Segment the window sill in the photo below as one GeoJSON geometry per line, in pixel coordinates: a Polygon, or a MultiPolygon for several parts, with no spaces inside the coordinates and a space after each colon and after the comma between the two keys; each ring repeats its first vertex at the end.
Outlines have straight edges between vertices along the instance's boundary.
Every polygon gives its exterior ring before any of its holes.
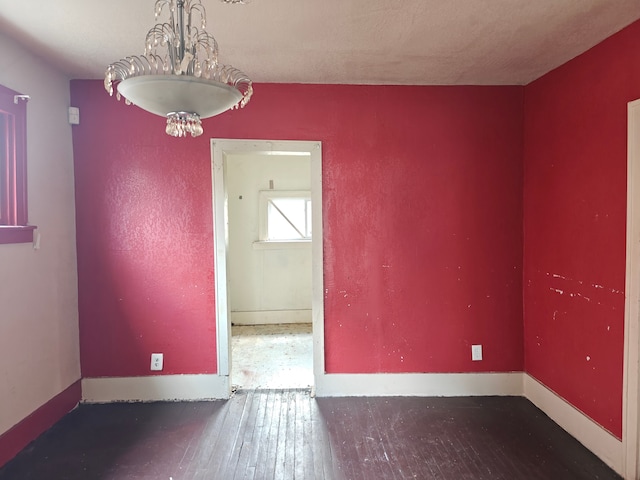
{"type": "Polygon", "coordinates": [[[33,232],[38,227],[30,225],[25,226],[0,226],[0,244],[33,243],[33,232]]]}
{"type": "Polygon", "coordinates": [[[271,240],[267,241],[259,241],[253,242],[253,250],[277,249],[281,250],[284,249],[288,249],[311,248],[312,240],[298,240],[286,241],[271,240]]]}

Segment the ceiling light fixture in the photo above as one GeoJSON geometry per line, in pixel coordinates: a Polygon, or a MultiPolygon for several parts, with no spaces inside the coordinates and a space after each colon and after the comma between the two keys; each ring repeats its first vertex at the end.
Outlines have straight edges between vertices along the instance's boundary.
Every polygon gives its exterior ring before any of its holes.
{"type": "MultiPolygon", "coordinates": [[[[231,66],[218,64],[218,46],[214,37],[205,31],[206,17],[201,0],[155,0],[155,17],[157,22],[166,6],[169,17],[168,22],[156,24],[147,34],[144,55],[126,57],[108,66],[105,74],[104,87],[112,95],[116,86],[118,100],[124,96],[126,104],[133,104],[147,111],[167,118],[166,133],[178,137],[189,135],[196,137],[203,133],[201,120],[221,113],[232,108],[244,107],[249,101],[253,92],[252,83],[246,74],[231,66]],[[192,23],[196,18],[200,18],[200,29],[192,23]]],[[[245,0],[220,0],[226,3],[245,3],[245,0]]]]}

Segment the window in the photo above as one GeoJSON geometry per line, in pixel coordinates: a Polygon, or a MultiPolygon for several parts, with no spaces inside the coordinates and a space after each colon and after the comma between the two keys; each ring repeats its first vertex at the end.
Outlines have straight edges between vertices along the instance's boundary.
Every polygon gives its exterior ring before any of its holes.
{"type": "Polygon", "coordinates": [[[26,98],[18,93],[0,85],[0,243],[20,243],[33,241],[34,226],[27,226],[27,186],[26,163],[26,98]]]}
{"type": "Polygon", "coordinates": [[[269,190],[260,192],[260,240],[264,242],[281,242],[310,241],[312,236],[311,225],[311,197],[309,191],[281,191],[269,190]]]}

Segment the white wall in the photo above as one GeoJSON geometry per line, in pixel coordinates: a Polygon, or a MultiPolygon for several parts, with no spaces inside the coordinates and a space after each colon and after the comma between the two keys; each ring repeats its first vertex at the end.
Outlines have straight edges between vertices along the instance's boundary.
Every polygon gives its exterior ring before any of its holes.
{"type": "Polygon", "coordinates": [[[229,228],[229,276],[231,321],[235,324],[247,324],[311,322],[311,245],[273,249],[256,248],[253,243],[259,239],[259,190],[270,190],[272,180],[274,190],[310,190],[310,158],[306,156],[293,156],[254,154],[226,156],[226,180],[228,196],[229,228]]]}
{"type": "Polygon", "coordinates": [[[75,235],[74,185],[71,128],[67,121],[69,102],[69,80],[6,37],[0,34],[0,84],[32,97],[27,106],[27,155],[29,223],[39,226],[36,232],[41,233],[41,249],[36,251],[31,244],[0,245],[0,434],[6,431],[80,378],[77,279],[75,235]]]}

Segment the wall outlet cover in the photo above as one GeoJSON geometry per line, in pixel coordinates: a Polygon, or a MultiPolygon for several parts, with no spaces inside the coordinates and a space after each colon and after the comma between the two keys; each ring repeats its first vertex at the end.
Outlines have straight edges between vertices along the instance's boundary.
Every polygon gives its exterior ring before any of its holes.
{"type": "Polygon", "coordinates": [[[152,353],[151,356],[151,364],[150,369],[153,371],[161,371],[163,368],[163,354],[161,353],[152,353]]]}
{"type": "Polygon", "coordinates": [[[482,360],[482,345],[473,345],[471,346],[472,356],[472,361],[478,361],[482,360]]]}
{"type": "Polygon", "coordinates": [[[80,121],[80,115],[79,108],[75,107],[69,107],[68,114],[68,116],[69,124],[74,125],[79,125],[80,121]]]}

